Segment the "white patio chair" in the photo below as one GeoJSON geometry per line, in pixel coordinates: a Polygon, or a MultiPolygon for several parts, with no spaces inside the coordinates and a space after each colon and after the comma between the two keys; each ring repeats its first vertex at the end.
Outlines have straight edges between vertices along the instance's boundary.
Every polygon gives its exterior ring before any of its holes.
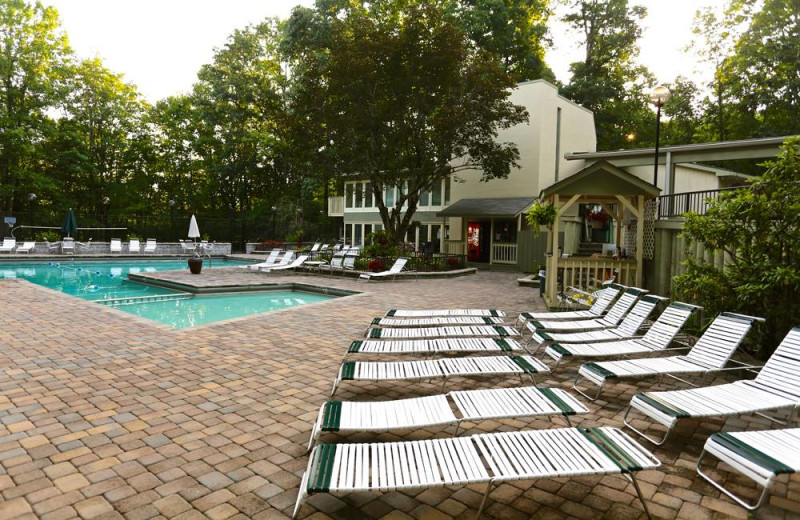
{"type": "Polygon", "coordinates": [[[45,239],[45,244],[48,250],[48,253],[52,253],[60,251],[61,247],[61,243],[59,242],[52,243],[45,239]]]}
{"type": "Polygon", "coordinates": [[[598,295],[590,308],[585,310],[554,312],[527,312],[521,313],[518,317],[517,326],[523,326],[528,320],[549,321],[557,321],[584,320],[600,318],[607,310],[625,287],[617,284],[610,284],[612,285],[599,290],[594,294],[598,295]]]}
{"type": "Polygon", "coordinates": [[[35,248],[35,241],[25,241],[23,244],[16,247],[15,253],[31,253],[35,248]]]}
{"type": "Polygon", "coordinates": [[[490,491],[498,484],[511,481],[593,475],[621,475],[631,482],[648,517],[649,513],[634,473],[638,471],[656,468],[661,464],[653,455],[617,428],[599,428],[568,428],[483,434],[468,437],[366,444],[324,444],[316,446],[310,456],[307,469],[302,479],[294,512],[293,519],[308,495],[319,493],[339,494],[343,493],[425,489],[448,486],[483,483],[487,486],[475,519],[480,518],[490,491]]]}
{"type": "MultiPolygon", "coordinates": [[[[683,382],[678,376],[693,375],[703,375],[724,370],[730,359],[756,321],[765,321],[760,318],[724,312],[715,319],[686,355],[677,356],[587,363],[580,367],[572,388],[593,401],[599,396],[606,381],[624,378],[642,378],[650,376],[668,376],[683,382]],[[591,397],[578,388],[578,383],[582,377],[598,386],[596,395],[591,397]]],[[[747,367],[737,363],[732,369],[740,370],[747,367]]]]}
{"type": "Polygon", "coordinates": [[[146,241],[143,252],[146,254],[153,254],[156,252],[157,244],[157,239],[149,238],[146,241]]]}
{"type": "Polygon", "coordinates": [[[800,428],[777,430],[741,432],[714,433],[707,440],[695,467],[699,475],[727,496],[749,511],[755,511],[763,505],[773,483],[780,475],[797,473],[800,469],[800,428]],[[718,479],[702,471],[702,462],[708,453],[732,467],[736,471],[751,479],[763,488],[755,502],[748,502],[723,485],[718,479]]]}
{"type": "Polygon", "coordinates": [[[528,417],[548,415],[562,415],[570,426],[569,416],[588,413],[588,409],[565,390],[554,388],[525,387],[457,391],[431,396],[397,400],[360,402],[352,401],[327,401],[322,405],[312,431],[308,447],[309,451],[323,433],[330,432],[341,434],[364,432],[377,432],[413,430],[436,426],[455,426],[454,436],[458,435],[462,422],[479,422],[494,419],[528,417]]]}
{"type": "Polygon", "coordinates": [[[67,237],[62,240],[61,247],[61,254],[74,254],[75,250],[75,242],[74,238],[67,237]]]}
{"type": "Polygon", "coordinates": [[[680,419],[688,418],[721,417],[746,414],[756,414],[777,422],[778,420],[763,413],[771,411],[787,411],[791,419],[800,403],[800,326],[790,331],[753,380],[742,380],[720,385],[682,390],[636,393],[626,409],[622,420],[626,426],[656,445],[663,444],[680,419]],[[630,424],[628,417],[632,408],[666,427],[665,435],[659,440],[649,436],[630,424]]]}
{"type": "Polygon", "coordinates": [[[517,337],[521,335],[518,330],[510,326],[504,325],[474,325],[470,326],[453,326],[431,327],[409,328],[374,328],[369,331],[369,339],[418,339],[431,338],[484,337],[517,337]]]}
{"type": "Polygon", "coordinates": [[[0,244],[0,252],[11,253],[13,252],[16,246],[16,239],[13,237],[5,237],[1,246],[0,244]]]}
{"type": "MultiPolygon", "coordinates": [[[[550,343],[545,350],[545,354],[556,360],[556,367],[561,362],[572,357],[581,358],[621,357],[631,355],[644,355],[668,350],[673,341],[688,320],[700,307],[678,302],[673,302],[663,311],[659,317],[642,337],[618,341],[583,343],[550,343]]],[[[685,350],[689,347],[682,346],[678,348],[685,350]]]]}
{"type": "Polygon", "coordinates": [[[491,356],[437,359],[431,360],[396,362],[371,362],[347,361],[343,362],[332,388],[331,396],[333,396],[342,381],[382,381],[415,380],[442,378],[442,389],[450,377],[481,377],[503,375],[518,375],[522,382],[525,375],[534,383],[533,374],[548,372],[549,368],[540,361],[528,355],[512,356],[491,356]]]}
{"type": "Polygon", "coordinates": [[[414,328],[444,326],[479,325],[492,325],[503,324],[504,318],[494,317],[468,316],[434,316],[436,317],[418,318],[403,318],[381,317],[374,318],[367,329],[365,336],[370,338],[370,331],[377,328],[414,328]]]}
{"type": "Polygon", "coordinates": [[[413,318],[437,316],[474,316],[505,317],[506,313],[496,309],[472,309],[462,308],[460,309],[432,309],[428,310],[412,309],[390,309],[386,314],[387,317],[403,317],[413,318]]]}
{"type": "Polygon", "coordinates": [[[113,253],[121,253],[122,251],[122,243],[121,239],[117,238],[111,238],[110,241],[110,252],[113,253]]]}
{"type": "Polygon", "coordinates": [[[259,268],[259,271],[269,273],[276,271],[280,271],[294,269],[301,266],[309,257],[309,255],[301,255],[292,262],[285,264],[280,265],[268,266],[259,268]]]}
{"type": "Polygon", "coordinates": [[[523,348],[517,341],[510,338],[449,338],[445,339],[413,340],[356,340],[351,343],[344,357],[353,354],[432,354],[458,352],[463,353],[481,353],[522,352],[523,348]]]}
{"type": "Polygon", "coordinates": [[[91,250],[91,245],[93,238],[89,238],[86,242],[80,242],[76,241],[75,244],[75,248],[78,253],[82,250],[85,252],[91,250]]]}
{"type": "Polygon", "coordinates": [[[129,238],[128,248],[128,252],[131,253],[136,253],[136,254],[140,253],[141,247],[140,242],[138,238],[131,238],[130,240],[129,238]]]}
{"type": "Polygon", "coordinates": [[[267,267],[275,265],[278,257],[281,251],[279,248],[274,248],[270,253],[264,262],[240,266],[236,266],[239,268],[257,270],[262,267],[267,267]]]}
{"type": "Polygon", "coordinates": [[[360,274],[359,279],[363,279],[367,281],[371,280],[373,278],[377,278],[392,277],[396,279],[397,274],[403,271],[408,260],[408,258],[403,257],[399,257],[389,269],[384,271],[372,273],[366,272],[360,274]]]}

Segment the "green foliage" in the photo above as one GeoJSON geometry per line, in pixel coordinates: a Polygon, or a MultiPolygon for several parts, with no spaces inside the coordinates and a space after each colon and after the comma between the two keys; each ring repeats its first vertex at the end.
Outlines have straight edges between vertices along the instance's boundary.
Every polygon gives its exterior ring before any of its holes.
{"type": "Polygon", "coordinates": [[[369,234],[365,237],[367,245],[363,248],[363,255],[371,257],[394,257],[398,256],[398,250],[397,245],[385,231],[381,230],[369,234]]]}
{"type": "Polygon", "coordinates": [[[557,214],[555,207],[549,203],[545,203],[540,200],[536,200],[532,205],[526,214],[526,221],[533,232],[534,236],[539,236],[541,226],[545,226],[548,230],[551,229],[557,214]]]}
{"type": "Polygon", "coordinates": [[[458,23],[434,0],[389,0],[381,2],[318,2],[315,10],[296,9],[287,25],[287,55],[291,56],[294,75],[292,109],[295,130],[303,137],[306,149],[315,151],[305,159],[312,165],[337,176],[358,175],[371,183],[374,199],[387,232],[397,244],[401,242],[417,208],[420,191],[460,170],[481,170],[484,180],[506,177],[520,156],[515,145],[495,141],[497,131],[527,120],[526,111],[507,101],[514,79],[506,73],[496,56],[476,48],[464,35],[458,23]],[[383,195],[384,188],[402,190],[391,207],[386,206],[383,195]]]}
{"type": "Polygon", "coordinates": [[[723,252],[726,259],[724,267],[719,269],[699,258],[689,258],[685,263],[687,271],[674,279],[678,296],[699,303],[712,316],[724,311],[738,312],[767,318],[763,328],[764,341],[758,342],[760,354],[768,355],[791,328],[800,324],[800,220],[800,138],[791,138],[785,142],[778,160],[767,163],[768,168],[762,177],[755,179],[748,187],[723,194],[718,201],[711,203],[706,215],[687,214],[684,233],[688,240],[701,242],[708,250],[723,252]]]}

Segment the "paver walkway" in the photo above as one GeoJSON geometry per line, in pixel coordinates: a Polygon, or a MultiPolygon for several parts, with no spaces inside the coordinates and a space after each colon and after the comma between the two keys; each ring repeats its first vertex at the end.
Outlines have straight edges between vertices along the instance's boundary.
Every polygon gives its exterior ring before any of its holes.
{"type": "MultiPolygon", "coordinates": [[[[327,395],[348,342],[362,335],[369,320],[391,308],[488,307],[506,310],[511,320],[522,310],[542,309],[537,289],[516,287],[516,274],[484,272],[459,279],[369,283],[340,278],[288,275],[279,279],[361,290],[362,294],[315,305],[180,331],[14,279],[0,283],[0,520],[128,519],[278,519],[290,515],[307,461],[305,449],[313,419],[327,395]]],[[[618,477],[590,477],[504,484],[492,493],[485,519],[638,519],[644,516],[628,482],[618,477]]],[[[694,463],[706,435],[721,428],[721,420],[702,424],[688,420],[664,447],[653,450],[664,463],[660,470],[640,473],[646,498],[656,518],[707,519],[745,518],[745,513],[695,476],[694,463]]],[[[460,487],[408,493],[364,494],[341,498],[322,495],[312,497],[299,515],[304,518],[428,520],[473,518],[483,487],[460,487]]],[[[384,384],[353,383],[342,386],[337,396],[343,399],[390,399],[438,392],[440,385],[421,383],[384,384]]],[[[572,422],[578,425],[621,425],[620,411],[636,390],[649,386],[611,385],[603,400],[589,405],[592,413],[572,422]]],[[[757,515],[765,519],[800,518],[800,486],[796,480],[776,486],[769,505],[757,515]]],[[[263,281],[266,275],[219,268],[193,278],[185,272],[162,276],[214,285],[263,281]]],[[[486,421],[468,432],[563,426],[559,419],[486,421]]],[[[471,388],[518,384],[515,379],[487,381],[453,380],[449,388],[471,388]]],[[[562,369],[540,383],[568,388],[575,371],[562,369]]],[[[427,438],[444,432],[431,429],[400,436],[380,435],[382,440],[427,438]]],[[[765,421],[729,419],[727,429],[765,426],[765,421]]],[[[366,441],[372,437],[357,434],[352,440],[366,441]]],[[[734,476],[732,480],[747,488],[747,481],[734,476]]]]}

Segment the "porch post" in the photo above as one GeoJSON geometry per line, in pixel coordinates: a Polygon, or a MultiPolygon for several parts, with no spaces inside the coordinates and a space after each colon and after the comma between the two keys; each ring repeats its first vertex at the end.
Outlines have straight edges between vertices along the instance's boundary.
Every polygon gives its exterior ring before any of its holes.
{"type": "Polygon", "coordinates": [[[552,228],[551,237],[551,255],[549,265],[547,269],[546,284],[548,303],[551,304],[555,301],[557,290],[557,276],[559,252],[558,251],[558,238],[560,218],[559,206],[560,202],[558,194],[554,194],[552,203],[557,212],[552,228]]]}
{"type": "Polygon", "coordinates": [[[440,235],[439,239],[440,243],[439,251],[442,253],[449,254],[449,252],[446,248],[446,242],[445,238],[446,234],[445,232],[447,224],[447,217],[443,217],[442,221],[442,225],[440,231],[440,235]]]}
{"type": "Polygon", "coordinates": [[[495,220],[493,216],[490,221],[490,245],[489,243],[490,249],[490,265],[494,263],[495,258],[494,257],[494,247],[493,249],[494,240],[495,220]]]}
{"type": "Polygon", "coordinates": [[[636,286],[642,288],[643,272],[643,248],[645,219],[644,202],[644,196],[641,195],[637,196],[638,219],[637,223],[636,246],[636,286]]]}

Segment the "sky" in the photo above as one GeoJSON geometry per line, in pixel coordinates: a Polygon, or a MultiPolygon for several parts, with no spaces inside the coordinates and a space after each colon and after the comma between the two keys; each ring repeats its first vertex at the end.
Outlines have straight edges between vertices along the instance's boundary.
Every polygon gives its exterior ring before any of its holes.
{"type": "MultiPolygon", "coordinates": [[[[313,6],[312,0],[161,0],[42,0],[42,4],[54,6],[59,12],[61,23],[76,54],[83,58],[99,57],[110,71],[124,74],[124,80],[133,83],[151,104],[168,96],[189,92],[201,66],[212,61],[215,48],[221,48],[233,31],[270,17],[287,18],[295,5],[313,6]]],[[[704,6],[721,6],[726,0],[637,0],[636,4],[646,6],[649,15],[644,19],[639,61],[653,72],[659,82],[670,82],[679,74],[701,81],[707,80],[708,71],[697,70],[696,58],[684,50],[691,40],[691,24],[695,11],[704,6]]],[[[553,48],[548,51],[547,62],[561,81],[569,80],[568,64],[583,58],[576,34],[570,34],[565,24],[551,18],[553,48]]]]}

